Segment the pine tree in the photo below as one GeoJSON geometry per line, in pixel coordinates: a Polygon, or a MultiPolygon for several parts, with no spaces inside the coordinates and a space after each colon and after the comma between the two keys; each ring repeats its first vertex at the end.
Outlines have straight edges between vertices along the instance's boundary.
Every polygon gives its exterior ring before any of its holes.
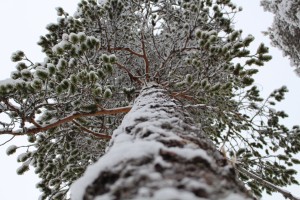
{"type": "Polygon", "coordinates": [[[98,2],[90,0],[79,2],[77,11],[72,17],[61,8],[57,8],[58,23],[47,25],[49,33],[41,37],[38,43],[47,57],[43,62],[35,63],[21,51],[14,52],[11,59],[18,64],[10,79],[0,82],[0,112],[7,115],[10,121],[1,121],[0,134],[23,135],[28,137],[28,145],[10,146],[7,150],[8,156],[20,149],[24,149],[17,159],[21,164],[17,171],[21,175],[32,165],[42,181],[36,185],[42,192],[40,199],[69,199],[69,190],[72,183],[71,195],[73,199],[182,199],[197,199],[201,197],[209,199],[253,199],[265,190],[269,193],[276,191],[291,199],[297,199],[279,187],[297,183],[293,166],[300,163],[294,156],[300,149],[300,131],[298,125],[290,129],[280,123],[280,119],[288,116],[282,111],[276,111],[273,106],[284,98],[287,88],[283,87],[275,90],[265,100],[260,97],[258,88],[254,84],[253,75],[258,72],[257,66],[262,66],[271,59],[266,46],[261,43],[256,52],[249,52],[248,47],[254,39],[251,35],[243,37],[241,30],[235,30],[232,25],[232,16],[240,10],[228,0],[111,0],[98,2]],[[247,191],[245,184],[251,188],[251,192],[247,191]]]}
{"type": "Polygon", "coordinates": [[[268,34],[272,42],[272,44],[282,50],[284,55],[289,57],[291,62],[291,66],[296,67],[295,72],[300,76],[300,44],[299,40],[300,36],[300,2],[297,0],[279,0],[281,1],[273,0],[261,0],[261,4],[265,10],[274,14],[274,20],[272,26],[268,30],[267,34],[268,34]]]}

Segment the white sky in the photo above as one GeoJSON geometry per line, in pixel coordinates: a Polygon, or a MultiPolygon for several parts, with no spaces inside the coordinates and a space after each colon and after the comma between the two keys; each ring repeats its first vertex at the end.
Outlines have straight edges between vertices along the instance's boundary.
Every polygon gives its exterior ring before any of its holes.
{"type": "MultiPolygon", "coordinates": [[[[56,12],[54,8],[60,6],[71,14],[76,10],[77,0],[13,0],[1,1],[0,14],[0,22],[1,26],[0,35],[0,80],[10,77],[10,73],[14,68],[15,64],[10,61],[11,54],[17,50],[23,50],[30,59],[37,62],[43,60],[44,56],[40,51],[40,47],[36,44],[40,36],[46,33],[45,27],[48,23],[56,21],[56,12]]],[[[275,89],[283,85],[288,86],[289,91],[285,101],[276,107],[284,110],[290,115],[289,119],[285,121],[287,125],[291,126],[295,124],[300,124],[300,109],[299,105],[300,99],[299,89],[300,83],[300,79],[294,74],[293,70],[289,65],[288,59],[282,57],[282,53],[277,49],[270,47],[269,42],[268,38],[260,34],[272,23],[272,15],[268,13],[263,12],[263,10],[259,5],[259,0],[233,0],[237,5],[241,5],[244,9],[242,13],[238,15],[236,21],[236,27],[243,29],[244,34],[252,34],[256,37],[255,48],[262,42],[269,46],[273,59],[267,66],[262,68],[260,73],[256,77],[257,84],[262,90],[262,94],[266,96],[275,89]]],[[[0,200],[19,200],[17,199],[31,200],[38,199],[39,191],[35,189],[35,185],[38,181],[32,170],[21,176],[16,175],[16,170],[19,165],[16,161],[16,156],[6,156],[5,150],[9,145],[16,144],[22,144],[22,139],[17,139],[5,146],[0,147],[0,161],[1,165],[0,172],[0,200]]],[[[288,187],[288,190],[300,197],[300,186],[288,187]]],[[[271,197],[265,196],[261,199],[266,200],[270,199],[283,200],[283,196],[279,194],[275,194],[271,197]]],[[[10,137],[0,136],[0,144],[10,137]]],[[[297,179],[300,180],[300,174],[297,179]]],[[[296,156],[300,159],[300,155],[296,156]]]]}

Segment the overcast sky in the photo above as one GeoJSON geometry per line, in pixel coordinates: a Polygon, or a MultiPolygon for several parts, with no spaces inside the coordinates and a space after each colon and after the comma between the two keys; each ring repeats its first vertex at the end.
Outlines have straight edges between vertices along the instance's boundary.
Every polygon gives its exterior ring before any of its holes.
{"type": "MultiPolygon", "coordinates": [[[[45,27],[48,23],[56,21],[56,14],[55,7],[61,6],[72,15],[76,8],[77,0],[10,0],[1,2],[0,13],[0,22],[1,26],[0,33],[0,80],[8,78],[15,65],[10,60],[11,53],[17,50],[23,50],[29,58],[36,62],[42,61],[44,57],[40,51],[40,47],[36,44],[40,36],[46,33],[45,27]]],[[[289,65],[288,59],[282,57],[282,53],[277,49],[270,47],[270,52],[273,57],[272,61],[268,63],[266,67],[261,68],[261,72],[256,77],[256,81],[264,96],[266,96],[275,89],[283,85],[288,86],[289,92],[284,102],[279,104],[277,108],[285,110],[290,116],[285,122],[289,127],[295,124],[300,124],[300,96],[299,92],[300,88],[300,78],[295,75],[292,68],[289,65]]],[[[32,170],[21,176],[16,175],[16,170],[19,165],[16,161],[16,156],[6,156],[5,152],[7,147],[12,144],[22,144],[22,138],[13,140],[9,145],[0,147],[0,200],[20,200],[18,199],[30,200],[38,199],[39,191],[35,189],[35,185],[38,181],[32,170]]],[[[272,21],[272,15],[268,13],[263,12],[263,10],[259,5],[259,0],[233,0],[237,5],[241,5],[245,10],[236,17],[236,27],[243,29],[244,35],[250,34],[254,35],[256,39],[254,49],[262,42],[270,46],[268,38],[262,35],[260,31],[265,31],[272,21]]],[[[279,200],[285,199],[279,193],[271,197],[265,196],[261,199],[266,200],[274,199],[279,200]]],[[[287,189],[300,197],[300,186],[294,186],[287,189]]],[[[10,138],[1,136],[0,139],[0,144],[10,138]]]]}

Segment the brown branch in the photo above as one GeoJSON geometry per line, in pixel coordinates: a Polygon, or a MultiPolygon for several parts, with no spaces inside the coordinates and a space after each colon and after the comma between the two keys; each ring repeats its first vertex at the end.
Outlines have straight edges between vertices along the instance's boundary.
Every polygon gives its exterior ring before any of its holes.
{"type": "Polygon", "coordinates": [[[41,128],[41,124],[40,126],[32,117],[31,119],[30,117],[29,122],[35,125],[36,127],[41,128]]]}
{"type": "Polygon", "coordinates": [[[53,123],[43,127],[38,127],[26,129],[23,133],[14,131],[10,129],[6,130],[0,131],[0,135],[6,134],[18,136],[26,134],[31,135],[41,132],[46,131],[52,128],[54,128],[60,125],[71,121],[75,119],[83,117],[87,117],[103,115],[111,115],[121,113],[126,113],[130,111],[131,107],[132,106],[128,106],[126,107],[122,107],[110,109],[105,109],[91,113],[77,113],[64,118],[57,121],[53,123]]]}
{"type": "Polygon", "coordinates": [[[135,81],[140,84],[142,84],[142,80],[141,82],[138,77],[134,76],[126,67],[119,63],[115,63],[119,68],[124,70],[125,71],[126,71],[129,76],[131,80],[135,81]]]}
{"type": "Polygon", "coordinates": [[[174,93],[171,93],[171,96],[175,98],[180,97],[186,99],[190,101],[196,102],[196,99],[194,97],[187,95],[183,93],[176,92],[172,92],[174,93]]]}
{"type": "Polygon", "coordinates": [[[97,133],[90,130],[86,128],[74,120],[71,121],[82,130],[86,132],[90,133],[94,136],[101,139],[111,139],[111,136],[104,134],[97,133]]]}
{"type": "Polygon", "coordinates": [[[143,32],[142,35],[141,41],[142,45],[143,57],[145,64],[145,69],[146,77],[146,81],[149,82],[150,78],[149,79],[150,73],[150,67],[149,60],[148,60],[146,52],[144,39],[145,39],[143,32]]]}

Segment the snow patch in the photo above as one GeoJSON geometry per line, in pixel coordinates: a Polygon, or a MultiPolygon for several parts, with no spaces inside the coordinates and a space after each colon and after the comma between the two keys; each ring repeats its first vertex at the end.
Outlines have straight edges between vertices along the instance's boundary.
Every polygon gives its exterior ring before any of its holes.
{"type": "Polygon", "coordinates": [[[246,197],[236,193],[230,193],[228,196],[223,199],[224,200],[252,200],[249,198],[244,198],[246,197]]]}
{"type": "Polygon", "coordinates": [[[147,141],[148,142],[143,141],[139,141],[133,142],[126,140],[118,140],[118,144],[115,144],[114,148],[112,148],[102,157],[94,164],[88,167],[83,176],[74,183],[72,184],[71,188],[71,192],[72,200],[82,200],[85,192],[86,187],[92,183],[98,176],[100,172],[106,170],[111,169],[111,167],[116,166],[121,160],[125,162],[129,159],[134,159],[142,157],[153,156],[157,156],[159,151],[163,146],[163,145],[157,142],[147,141]]]}
{"type": "Polygon", "coordinates": [[[192,193],[191,192],[181,191],[177,189],[173,188],[163,188],[155,192],[153,197],[148,200],[171,200],[175,199],[188,200],[200,200],[202,199],[196,196],[192,193]]]}
{"type": "Polygon", "coordinates": [[[62,40],[65,41],[67,41],[69,38],[68,34],[64,33],[62,36],[62,40]]]}
{"type": "Polygon", "coordinates": [[[96,197],[95,200],[110,200],[113,198],[109,195],[107,194],[105,195],[96,197]]]}
{"type": "Polygon", "coordinates": [[[56,53],[61,49],[62,49],[66,48],[64,47],[70,44],[69,43],[67,40],[63,40],[59,42],[59,43],[52,47],[52,51],[56,53]]]}
{"type": "Polygon", "coordinates": [[[189,160],[194,158],[196,157],[200,157],[204,159],[210,163],[212,162],[212,160],[210,156],[208,156],[207,152],[202,149],[194,149],[184,148],[172,147],[167,149],[168,151],[172,151],[176,154],[189,160]]]}
{"type": "Polygon", "coordinates": [[[18,83],[24,83],[24,81],[19,79],[16,80],[9,78],[5,79],[0,81],[0,86],[3,85],[4,86],[9,84],[12,85],[16,85],[18,83]]]}
{"type": "Polygon", "coordinates": [[[185,178],[180,182],[184,185],[189,189],[192,191],[193,190],[201,188],[205,190],[206,191],[208,192],[206,193],[210,193],[214,190],[212,188],[205,183],[199,181],[193,180],[189,178],[185,178]]]}

